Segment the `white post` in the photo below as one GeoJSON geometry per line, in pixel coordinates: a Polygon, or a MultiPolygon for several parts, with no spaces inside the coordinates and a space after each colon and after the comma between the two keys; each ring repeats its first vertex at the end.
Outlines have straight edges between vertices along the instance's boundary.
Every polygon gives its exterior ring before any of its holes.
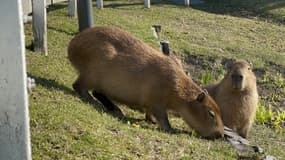
{"type": "Polygon", "coordinates": [[[146,8],[150,8],[150,0],[145,0],[144,3],[144,4],[146,8]]]}
{"type": "Polygon", "coordinates": [[[25,54],[25,47],[24,40],[22,4],[20,0],[0,0],[0,17],[1,21],[0,30],[0,52],[1,50],[0,59],[0,160],[31,160],[30,134],[29,127],[29,123],[28,100],[26,84],[27,77],[26,73],[25,54]]]}
{"type": "Polygon", "coordinates": [[[44,53],[46,56],[47,54],[47,34],[46,15],[46,0],[32,0],[32,4],[33,20],[33,25],[34,43],[34,50],[37,51],[44,53]]]}
{"type": "Polygon", "coordinates": [[[190,6],[190,0],[184,0],[185,4],[185,6],[190,6]]]}
{"type": "Polygon", "coordinates": [[[30,12],[31,14],[32,8],[31,0],[22,0],[22,4],[23,12],[24,15],[28,15],[30,12]]]}
{"type": "Polygon", "coordinates": [[[96,0],[98,10],[99,9],[103,9],[103,0],[96,0]]]}
{"type": "Polygon", "coordinates": [[[68,7],[68,15],[69,17],[73,17],[73,18],[77,17],[77,0],[69,0],[68,7]]]}

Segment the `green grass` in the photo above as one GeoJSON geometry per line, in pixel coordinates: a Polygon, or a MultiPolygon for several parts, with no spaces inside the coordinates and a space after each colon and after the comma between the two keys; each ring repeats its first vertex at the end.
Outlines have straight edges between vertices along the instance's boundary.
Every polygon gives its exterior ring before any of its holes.
{"type": "Polygon", "coordinates": [[[213,80],[212,73],[207,69],[203,74],[202,72],[201,79],[201,84],[205,85],[208,84],[213,80]]]}
{"type": "MultiPolygon", "coordinates": [[[[49,7],[48,20],[48,57],[27,49],[27,56],[28,74],[36,80],[37,85],[30,96],[31,132],[33,159],[37,160],[60,159],[85,159],[181,159],[237,159],[234,149],[223,140],[210,141],[199,138],[188,129],[181,119],[172,116],[170,120],[173,127],[182,130],[189,131],[189,135],[183,132],[176,134],[168,134],[160,131],[156,125],[151,125],[143,121],[144,115],[140,113],[121,106],[127,118],[123,121],[112,116],[81,101],[73,91],[71,86],[77,76],[75,71],[67,60],[67,46],[72,37],[77,33],[78,28],[76,19],[66,17],[67,9],[65,4],[59,4],[49,7]]],[[[243,17],[236,12],[232,15],[228,12],[239,10],[233,4],[218,2],[212,7],[212,3],[186,8],[166,3],[157,3],[149,9],[144,9],[142,1],[105,1],[107,7],[102,10],[94,9],[95,26],[108,25],[120,27],[130,32],[147,43],[158,46],[149,28],[154,24],[162,25],[162,37],[170,42],[170,47],[182,54],[201,55],[207,57],[226,58],[244,58],[252,61],[256,67],[266,70],[271,71],[270,61],[284,69],[285,65],[285,28],[279,19],[284,20],[284,7],[263,12],[257,9],[256,10],[265,14],[269,13],[279,17],[278,21],[273,20],[274,16],[267,17],[273,21],[266,21],[262,18],[243,17]],[[215,13],[219,9],[227,12],[215,13]]],[[[250,141],[264,148],[265,152],[281,159],[285,158],[284,148],[285,144],[285,132],[278,132],[265,125],[258,124],[253,127],[249,137],[250,141]]],[[[32,39],[31,25],[27,23],[25,32],[27,46],[31,45],[32,39]]],[[[197,76],[200,72],[194,72],[190,75],[197,76]]],[[[276,78],[276,86],[282,82],[276,78]]],[[[217,68],[218,72],[224,73],[221,68],[217,68]]],[[[265,103],[271,103],[270,100],[265,99],[265,103]]],[[[237,6],[246,4],[237,2],[237,6]]],[[[285,75],[281,72],[279,78],[285,75]]]]}
{"type": "Polygon", "coordinates": [[[271,127],[277,132],[284,132],[285,122],[285,111],[280,111],[274,112],[271,107],[272,106],[266,107],[260,103],[257,110],[255,119],[257,124],[259,124],[266,125],[271,127]]]}

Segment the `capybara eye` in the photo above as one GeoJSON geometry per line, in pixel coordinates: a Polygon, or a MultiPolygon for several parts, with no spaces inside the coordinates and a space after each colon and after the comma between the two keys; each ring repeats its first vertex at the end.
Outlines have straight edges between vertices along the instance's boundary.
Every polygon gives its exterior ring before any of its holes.
{"type": "Polygon", "coordinates": [[[211,110],[208,111],[208,112],[210,116],[210,117],[214,118],[215,117],[215,113],[211,110]]]}

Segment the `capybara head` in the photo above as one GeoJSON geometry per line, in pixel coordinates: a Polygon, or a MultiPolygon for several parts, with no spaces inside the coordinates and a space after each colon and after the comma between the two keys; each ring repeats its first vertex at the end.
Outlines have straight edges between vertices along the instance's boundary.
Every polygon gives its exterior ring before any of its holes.
{"type": "Polygon", "coordinates": [[[256,79],[253,72],[252,71],[252,64],[244,60],[231,60],[226,63],[227,73],[225,77],[226,82],[227,80],[228,85],[230,85],[233,91],[242,91],[250,85],[252,84],[250,83],[253,79],[255,81],[256,79]]]}
{"type": "Polygon", "coordinates": [[[197,131],[200,136],[207,138],[214,138],[223,137],[224,131],[224,127],[223,123],[221,119],[221,113],[215,101],[211,98],[207,92],[201,92],[197,97],[196,99],[190,102],[188,102],[188,106],[184,108],[186,108],[182,113],[182,117],[183,117],[187,124],[197,131]]]}

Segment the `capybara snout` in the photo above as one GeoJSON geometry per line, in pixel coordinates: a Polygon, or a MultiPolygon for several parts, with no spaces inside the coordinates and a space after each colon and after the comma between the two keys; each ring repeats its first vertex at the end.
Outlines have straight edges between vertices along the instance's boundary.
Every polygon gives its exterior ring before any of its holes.
{"type": "Polygon", "coordinates": [[[237,82],[239,82],[243,80],[243,75],[239,73],[236,73],[232,74],[231,78],[232,76],[232,81],[237,82]]]}
{"type": "Polygon", "coordinates": [[[238,89],[236,90],[241,89],[243,88],[243,75],[240,73],[233,73],[231,76],[232,81],[232,85],[233,89],[238,89]]]}

